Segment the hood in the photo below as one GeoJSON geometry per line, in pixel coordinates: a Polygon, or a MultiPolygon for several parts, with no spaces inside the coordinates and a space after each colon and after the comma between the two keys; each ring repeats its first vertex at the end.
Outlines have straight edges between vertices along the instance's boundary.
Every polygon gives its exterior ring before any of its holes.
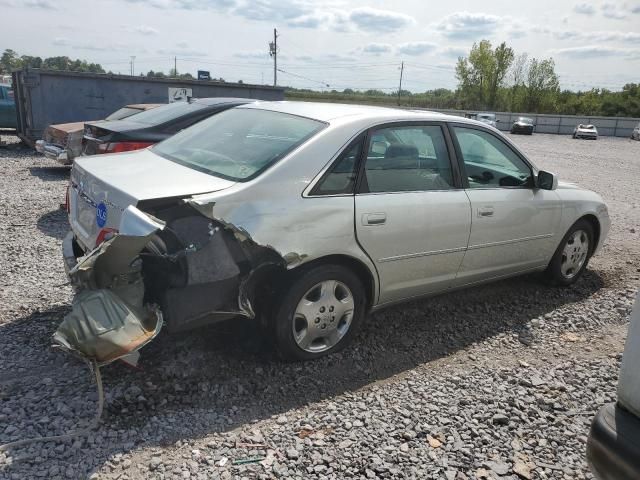
{"type": "Polygon", "coordinates": [[[91,249],[95,246],[101,231],[119,228],[121,216],[128,206],[137,205],[139,201],[169,198],[183,198],[197,194],[217,191],[231,187],[234,182],[203,173],[178,164],[157,155],[148,149],[127,153],[81,157],[76,158],[71,175],[71,187],[69,191],[69,221],[77,238],[86,248],[91,249]]]}
{"type": "Polygon", "coordinates": [[[564,181],[558,181],[558,189],[581,189],[581,188],[578,184],[570,182],[564,181]]]}

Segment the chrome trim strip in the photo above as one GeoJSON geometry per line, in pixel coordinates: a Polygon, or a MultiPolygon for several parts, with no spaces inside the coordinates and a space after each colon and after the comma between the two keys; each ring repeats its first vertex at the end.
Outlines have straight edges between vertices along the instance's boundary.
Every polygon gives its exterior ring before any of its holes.
{"type": "Polygon", "coordinates": [[[423,252],[416,253],[406,254],[395,256],[382,258],[377,261],[381,263],[392,261],[428,256],[450,253],[453,253],[467,250],[467,247],[458,247],[460,248],[447,249],[435,251],[423,252]]]}
{"type": "Polygon", "coordinates": [[[415,258],[426,256],[445,254],[490,247],[517,243],[553,237],[553,234],[545,234],[534,236],[502,241],[495,242],[484,244],[474,245],[467,247],[463,247],[448,249],[433,251],[406,254],[389,257],[385,257],[378,260],[379,263],[415,258]]]}
{"type": "Polygon", "coordinates": [[[547,238],[555,236],[551,233],[548,234],[543,234],[534,236],[515,239],[494,242],[483,244],[471,245],[467,248],[470,250],[491,247],[516,243],[547,238]]]}

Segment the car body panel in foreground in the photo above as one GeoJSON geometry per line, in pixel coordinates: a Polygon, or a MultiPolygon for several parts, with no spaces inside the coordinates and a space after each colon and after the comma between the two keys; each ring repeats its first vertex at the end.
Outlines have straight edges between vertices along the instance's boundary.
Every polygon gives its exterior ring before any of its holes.
{"type": "Polygon", "coordinates": [[[593,421],[587,445],[587,457],[594,473],[600,480],[634,480],[640,478],[640,371],[638,365],[640,361],[640,293],[635,302],[625,346],[618,384],[618,402],[604,405],[599,411],[593,421]]]}

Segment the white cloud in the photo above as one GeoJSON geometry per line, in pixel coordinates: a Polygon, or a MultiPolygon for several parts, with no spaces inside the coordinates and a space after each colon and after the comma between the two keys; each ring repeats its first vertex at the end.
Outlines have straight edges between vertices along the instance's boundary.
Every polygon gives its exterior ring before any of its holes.
{"type": "Polygon", "coordinates": [[[438,47],[435,44],[428,42],[421,41],[423,42],[409,42],[401,44],[397,46],[397,53],[405,55],[416,56],[422,55],[426,53],[433,52],[438,47]]]}
{"type": "Polygon", "coordinates": [[[474,39],[482,37],[490,36],[495,33],[497,29],[504,29],[506,23],[510,23],[510,18],[483,13],[473,13],[464,11],[454,13],[446,16],[439,22],[434,25],[437,30],[446,37],[464,39],[474,39]]]}
{"type": "Polygon", "coordinates": [[[640,49],[634,49],[591,45],[592,46],[569,47],[571,48],[558,49],[551,51],[555,54],[574,59],[588,59],[608,57],[623,57],[633,59],[640,59],[640,49]]]}
{"type": "Polygon", "coordinates": [[[575,5],[574,4],[573,11],[576,13],[586,15],[594,15],[596,12],[596,10],[592,3],[579,3],[575,5]]]}
{"type": "Polygon", "coordinates": [[[627,17],[627,13],[625,9],[619,5],[611,3],[606,3],[601,6],[601,10],[603,15],[604,16],[611,19],[617,19],[621,20],[627,17]]]}
{"type": "Polygon", "coordinates": [[[369,54],[378,56],[382,54],[391,52],[392,48],[391,44],[381,43],[371,43],[366,45],[362,48],[362,52],[369,54]]]}
{"type": "Polygon", "coordinates": [[[67,38],[61,37],[57,37],[52,41],[53,45],[58,46],[69,46],[69,39],[67,38]]]}
{"type": "Polygon", "coordinates": [[[57,6],[55,2],[51,0],[0,0],[0,6],[7,7],[20,7],[36,9],[47,10],[58,10],[57,6]]]}
{"type": "Polygon", "coordinates": [[[454,58],[463,57],[468,55],[470,51],[470,47],[465,48],[463,47],[454,47],[451,46],[440,49],[438,53],[443,56],[448,57],[454,58]]]}
{"type": "Polygon", "coordinates": [[[156,35],[160,32],[158,30],[148,25],[141,24],[139,25],[122,25],[121,28],[125,31],[132,33],[135,33],[147,36],[156,35]]]}
{"type": "Polygon", "coordinates": [[[352,9],[349,15],[349,20],[361,30],[379,33],[393,32],[411,25],[415,22],[412,16],[387,10],[381,10],[368,7],[352,9]]]}

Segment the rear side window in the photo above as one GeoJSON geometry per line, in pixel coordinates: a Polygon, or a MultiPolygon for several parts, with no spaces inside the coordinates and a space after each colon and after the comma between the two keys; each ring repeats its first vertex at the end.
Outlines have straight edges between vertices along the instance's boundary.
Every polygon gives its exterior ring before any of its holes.
{"type": "Polygon", "coordinates": [[[363,191],[372,193],[385,192],[420,191],[445,190],[450,189],[454,186],[452,169],[442,128],[438,125],[412,125],[392,127],[375,130],[372,134],[365,163],[365,174],[363,191]]]}
{"type": "Polygon", "coordinates": [[[357,175],[357,166],[363,147],[364,135],[351,144],[341,155],[331,168],[314,188],[310,195],[324,195],[353,194],[357,175]]]}

